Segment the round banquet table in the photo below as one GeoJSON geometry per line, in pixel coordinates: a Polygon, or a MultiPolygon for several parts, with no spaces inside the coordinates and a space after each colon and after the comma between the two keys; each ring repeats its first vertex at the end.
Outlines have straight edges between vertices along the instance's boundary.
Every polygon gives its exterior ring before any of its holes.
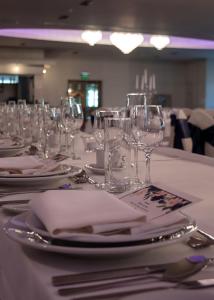
{"type": "MultiPolygon", "coordinates": [[[[7,237],[1,228],[0,235],[1,246],[0,249],[0,299],[3,300],[50,300],[71,299],[71,297],[62,297],[58,295],[57,288],[52,286],[51,281],[51,277],[56,275],[85,272],[113,268],[117,268],[125,266],[155,264],[174,261],[187,256],[203,254],[209,257],[214,257],[214,250],[213,246],[208,247],[200,250],[194,250],[188,246],[183,241],[163,247],[151,249],[138,254],[121,257],[110,257],[96,258],[66,255],[35,250],[28,247],[24,247],[7,237]]],[[[213,220],[214,208],[214,187],[213,183],[214,173],[214,159],[189,153],[184,151],[167,148],[162,147],[158,149],[152,156],[152,178],[153,182],[158,182],[180,191],[187,193],[203,200],[186,208],[185,212],[195,219],[200,228],[214,235],[214,224],[213,220]]],[[[214,299],[214,286],[213,288],[197,290],[189,290],[173,289],[146,293],[145,296],[147,300],[165,299],[164,300],[189,299],[214,299]]],[[[192,277],[197,279],[205,276],[214,278],[214,267],[210,267],[192,277]]],[[[94,158],[92,153],[82,159],[82,161],[71,161],[72,164],[83,165],[87,162],[92,162],[94,158]]],[[[1,226],[8,220],[9,216],[1,210],[0,219],[1,226]]],[[[123,299],[143,299],[142,294],[124,297],[123,299]]],[[[83,189],[89,190],[94,189],[94,186],[89,184],[82,184],[83,189]]],[[[102,176],[89,174],[97,180],[103,180],[102,176]]],[[[145,165],[142,161],[142,170],[145,165]]]]}

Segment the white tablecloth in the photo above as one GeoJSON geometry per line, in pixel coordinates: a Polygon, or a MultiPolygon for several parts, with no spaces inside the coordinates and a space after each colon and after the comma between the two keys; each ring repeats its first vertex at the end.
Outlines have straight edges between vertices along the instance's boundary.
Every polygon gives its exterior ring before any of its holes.
{"type": "MultiPolygon", "coordinates": [[[[72,297],[60,297],[57,293],[57,289],[51,285],[51,276],[69,273],[76,273],[115,267],[116,268],[130,265],[153,264],[173,261],[189,255],[203,254],[209,257],[214,257],[214,248],[211,246],[202,250],[194,250],[183,243],[178,243],[168,246],[145,251],[140,254],[127,257],[105,258],[99,258],[75,257],[39,251],[24,247],[9,239],[1,229],[0,234],[0,300],[50,300],[69,299],[72,297]]],[[[213,220],[214,210],[214,186],[213,182],[214,174],[214,159],[199,156],[172,149],[161,149],[159,150],[171,156],[169,158],[154,154],[152,162],[152,178],[154,182],[158,182],[202,199],[202,201],[186,209],[187,213],[195,218],[200,228],[205,230],[214,235],[214,224],[213,220]]],[[[163,291],[151,292],[144,295],[133,295],[126,298],[128,299],[143,299],[144,296],[147,300],[165,299],[163,300],[186,299],[214,299],[214,288],[210,288],[196,291],[178,290],[175,289],[163,291]]],[[[214,279],[214,267],[211,266],[196,276],[212,276],[214,279]]],[[[1,224],[7,221],[8,217],[1,212],[0,219],[1,224]]],[[[93,185],[85,184],[83,189],[93,189],[93,185]]]]}

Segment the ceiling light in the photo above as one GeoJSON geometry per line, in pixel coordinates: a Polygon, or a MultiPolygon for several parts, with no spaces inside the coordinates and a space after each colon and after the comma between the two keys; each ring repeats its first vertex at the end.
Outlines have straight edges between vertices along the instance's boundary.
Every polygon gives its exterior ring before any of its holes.
{"type": "Polygon", "coordinates": [[[139,46],[143,42],[144,38],[142,34],[137,33],[131,34],[133,33],[119,33],[115,32],[110,35],[110,39],[111,43],[119,49],[125,54],[127,54],[129,53],[139,46]]]}
{"type": "Polygon", "coordinates": [[[89,45],[93,46],[99,41],[102,39],[102,32],[100,31],[91,31],[87,30],[82,33],[81,38],[89,44],[89,45]]]}
{"type": "Polygon", "coordinates": [[[42,72],[44,74],[48,73],[46,72],[48,71],[44,68],[42,72]]]}
{"type": "Polygon", "coordinates": [[[168,36],[158,35],[153,35],[150,40],[150,43],[159,50],[161,50],[165,47],[170,43],[170,38],[168,36]]]}

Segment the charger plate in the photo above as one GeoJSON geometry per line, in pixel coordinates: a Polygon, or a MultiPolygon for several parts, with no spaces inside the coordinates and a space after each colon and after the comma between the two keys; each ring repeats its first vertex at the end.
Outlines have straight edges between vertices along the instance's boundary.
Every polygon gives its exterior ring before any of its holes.
{"type": "Polygon", "coordinates": [[[158,233],[156,236],[131,240],[113,242],[105,241],[95,241],[83,240],[79,241],[75,240],[65,240],[42,235],[36,231],[32,230],[27,224],[27,219],[29,216],[29,212],[15,216],[12,218],[5,224],[3,228],[6,234],[12,239],[21,244],[35,249],[59,253],[82,256],[96,256],[129,255],[137,252],[141,252],[145,250],[168,245],[186,239],[196,230],[196,226],[195,222],[190,220],[186,225],[173,232],[160,235],[158,233]]]}

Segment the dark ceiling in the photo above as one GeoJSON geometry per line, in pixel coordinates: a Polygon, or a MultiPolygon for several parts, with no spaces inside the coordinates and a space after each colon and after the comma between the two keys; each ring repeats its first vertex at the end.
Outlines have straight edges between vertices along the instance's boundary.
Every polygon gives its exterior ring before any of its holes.
{"type": "Polygon", "coordinates": [[[155,33],[168,34],[180,36],[194,37],[214,39],[214,0],[59,0],[39,0],[35,1],[23,0],[7,0],[0,6],[0,27],[36,27],[69,28],[99,28],[105,30],[121,30],[134,31],[146,33],[155,33]]]}
{"type": "MultiPolygon", "coordinates": [[[[165,34],[177,36],[201,38],[208,39],[214,39],[214,0],[38,0],[34,1],[24,0],[6,0],[0,7],[0,28],[39,28],[48,28],[97,29],[106,30],[139,32],[146,33],[165,34]]],[[[161,54],[156,51],[141,48],[134,51],[131,56],[165,58],[175,58],[180,57],[180,59],[209,57],[213,57],[213,51],[182,50],[168,49],[161,52],[161,54]]],[[[61,43],[36,42],[25,40],[0,38],[0,46],[42,47],[47,48],[62,47],[71,48],[78,53],[81,49],[88,49],[86,46],[61,43]]]]}

